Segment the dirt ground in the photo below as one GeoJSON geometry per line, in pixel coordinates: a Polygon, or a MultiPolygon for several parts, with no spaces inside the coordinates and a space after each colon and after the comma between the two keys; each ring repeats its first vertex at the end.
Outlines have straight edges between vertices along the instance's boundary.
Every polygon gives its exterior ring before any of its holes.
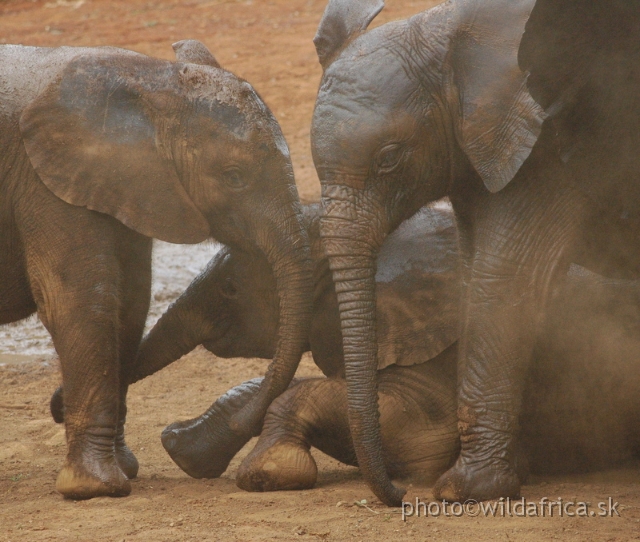
{"type": "MultiPolygon", "coordinates": [[[[230,387],[264,372],[267,363],[261,360],[220,360],[200,348],[160,373],[130,387],[128,441],[142,465],[130,497],[119,499],[100,498],[82,502],[64,501],[53,487],[65,453],[64,429],[53,422],[47,409],[50,395],[60,382],[59,370],[46,334],[34,318],[25,324],[0,327],[0,541],[78,540],[115,541],[246,540],[347,540],[384,541],[405,539],[426,540],[591,540],[614,541],[640,539],[640,469],[637,464],[619,470],[580,476],[536,478],[523,487],[523,496],[531,503],[543,499],[587,502],[598,512],[597,503],[611,498],[618,503],[619,517],[558,517],[557,507],[553,517],[412,517],[403,522],[398,509],[388,509],[376,501],[355,468],[344,466],[314,450],[320,477],[314,491],[250,494],[235,488],[234,472],[251,443],[234,460],[227,472],[218,480],[193,480],[174,465],[162,448],[159,437],[166,424],[198,415],[230,387]]],[[[222,65],[250,81],[277,115],[290,145],[301,197],[305,202],[319,199],[319,187],[309,151],[309,127],[320,70],[311,41],[326,0],[194,0],[181,2],[128,0],[0,0],[0,42],[36,45],[114,45],[165,58],[172,58],[171,42],[191,37],[205,41],[222,65]]],[[[214,247],[207,245],[187,248],[156,244],[154,267],[154,308],[150,317],[150,324],[213,254],[214,247]]],[[[388,0],[388,6],[374,24],[411,15],[438,2],[388,0]]],[[[432,499],[429,487],[409,487],[407,501],[432,499]]],[[[319,373],[306,357],[299,372],[307,376],[319,373]]]]}

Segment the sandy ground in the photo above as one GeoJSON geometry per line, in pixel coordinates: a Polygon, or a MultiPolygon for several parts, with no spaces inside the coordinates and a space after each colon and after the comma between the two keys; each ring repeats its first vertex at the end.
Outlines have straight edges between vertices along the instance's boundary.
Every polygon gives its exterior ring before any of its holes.
{"type": "MultiPolygon", "coordinates": [[[[543,499],[586,502],[598,513],[597,503],[612,498],[621,517],[558,517],[557,507],[550,517],[492,517],[412,517],[403,522],[398,509],[388,509],[376,501],[355,468],[346,467],[314,450],[320,471],[317,488],[311,491],[252,494],[238,490],[234,483],[234,471],[252,443],[241,452],[224,475],[218,480],[192,480],[173,464],[161,446],[159,435],[166,424],[198,415],[230,387],[262,373],[267,363],[261,360],[220,360],[200,349],[130,389],[128,441],[142,465],[131,496],[121,499],[100,498],[82,502],[65,501],[55,492],[54,482],[65,455],[64,430],[52,421],[48,411],[49,394],[61,383],[57,363],[45,329],[34,318],[16,325],[0,326],[0,541],[76,540],[119,541],[243,540],[348,540],[381,541],[406,539],[425,540],[591,540],[614,541],[640,539],[640,468],[634,464],[625,469],[581,476],[532,479],[522,490],[529,503],[543,499]],[[367,508],[353,504],[367,500],[367,508]]],[[[309,150],[308,133],[317,84],[321,74],[311,40],[325,5],[325,0],[210,0],[174,2],[74,0],[0,1],[0,42],[39,45],[115,45],[166,58],[172,58],[171,42],[194,37],[207,43],[222,65],[251,81],[280,120],[290,145],[301,198],[305,201],[316,200],[320,193],[309,150]]],[[[156,243],[154,253],[154,289],[150,325],[216,251],[212,244],[186,247],[156,243]]],[[[411,15],[436,3],[428,0],[418,1],[388,0],[388,6],[374,24],[411,15]]],[[[406,500],[431,500],[429,487],[410,487],[406,500]]],[[[319,373],[307,357],[299,370],[305,376],[319,373]]]]}

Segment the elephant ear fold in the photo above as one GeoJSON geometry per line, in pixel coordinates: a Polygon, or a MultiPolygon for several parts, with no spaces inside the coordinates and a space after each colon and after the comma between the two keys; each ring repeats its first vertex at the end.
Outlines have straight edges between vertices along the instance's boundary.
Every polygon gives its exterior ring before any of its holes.
{"type": "Polygon", "coordinates": [[[527,87],[527,74],[519,68],[517,58],[519,46],[533,3],[527,0],[500,0],[489,3],[466,1],[460,2],[455,36],[452,49],[453,75],[461,110],[461,122],[457,128],[459,143],[489,191],[498,192],[510,182],[529,155],[538,138],[545,116],[543,109],[531,96],[527,87]]]}
{"type": "Polygon", "coordinates": [[[92,56],[77,57],[69,63],[58,79],[51,84],[24,110],[20,119],[20,128],[26,150],[32,165],[43,183],[58,197],[68,203],[110,215],[141,234],[176,243],[193,243],[205,240],[209,235],[208,223],[189,197],[180,182],[171,155],[170,142],[166,141],[171,130],[170,114],[163,104],[174,102],[178,99],[166,83],[178,70],[169,63],[138,56],[92,56]]]}
{"type": "Polygon", "coordinates": [[[195,40],[182,40],[171,45],[175,53],[177,61],[182,62],[210,66],[216,68],[222,68],[213,55],[202,42],[195,40]]]}
{"type": "Polygon", "coordinates": [[[452,210],[424,207],[387,237],[378,255],[376,280],[377,284],[378,344],[378,370],[392,364],[407,366],[423,363],[436,357],[459,339],[461,280],[457,230],[452,210]]]}
{"type": "Polygon", "coordinates": [[[341,50],[358,35],[365,31],[370,23],[380,12],[384,6],[384,0],[330,0],[324,13],[313,41],[322,67],[326,69],[337,54],[341,50]]]}

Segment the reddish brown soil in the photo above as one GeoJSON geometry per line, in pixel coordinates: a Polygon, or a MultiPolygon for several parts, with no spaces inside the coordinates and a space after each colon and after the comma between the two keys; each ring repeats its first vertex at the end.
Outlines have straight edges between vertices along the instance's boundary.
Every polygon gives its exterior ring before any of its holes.
{"type": "MultiPolygon", "coordinates": [[[[162,372],[130,388],[128,442],[141,462],[140,477],[134,481],[132,495],[122,499],[101,498],[82,502],[65,501],[55,492],[54,482],[65,455],[64,429],[54,424],[48,412],[48,399],[60,380],[56,360],[0,364],[0,540],[98,540],[103,541],[250,540],[347,540],[384,541],[404,539],[429,540],[640,540],[640,470],[636,467],[592,475],[535,479],[523,488],[523,495],[532,501],[542,498],[587,501],[594,505],[610,496],[621,503],[619,518],[540,518],[412,518],[402,523],[399,513],[376,502],[355,468],[345,467],[315,451],[320,473],[318,487],[311,491],[252,494],[237,490],[233,478],[239,460],[248,452],[246,447],[221,479],[204,481],[189,478],[173,464],[160,445],[159,434],[167,423],[196,416],[228,388],[265,371],[263,360],[219,360],[200,349],[162,372]],[[367,499],[370,509],[352,503],[367,499]]],[[[189,37],[206,42],[222,65],[253,83],[279,119],[290,144],[301,197],[306,201],[318,199],[319,189],[309,150],[309,126],[320,70],[311,41],[326,0],[209,0],[174,2],[75,0],[5,0],[0,3],[0,42],[36,45],[114,45],[165,58],[172,58],[171,42],[189,37]]],[[[375,24],[411,15],[436,3],[431,1],[388,0],[388,6],[375,24]]],[[[407,498],[430,499],[430,488],[410,487],[407,498]]],[[[305,375],[318,373],[307,358],[300,369],[305,375]]]]}

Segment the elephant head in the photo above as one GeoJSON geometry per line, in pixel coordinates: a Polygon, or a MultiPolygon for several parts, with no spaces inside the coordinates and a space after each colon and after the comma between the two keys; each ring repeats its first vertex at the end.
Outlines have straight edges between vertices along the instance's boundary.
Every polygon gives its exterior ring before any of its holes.
{"type": "Polygon", "coordinates": [[[219,357],[271,358],[276,351],[279,316],[276,282],[266,258],[258,253],[248,253],[223,246],[206,267],[161,317],[149,333],[142,341],[131,379],[131,384],[152,374],[188,353],[200,344],[219,357]]]}
{"type": "MultiPolygon", "coordinates": [[[[220,358],[271,358],[276,350],[279,309],[274,276],[265,257],[223,246],[205,268],[161,317],[142,341],[130,383],[140,380],[162,369],[200,345],[220,358]]],[[[457,234],[450,210],[425,207],[404,223],[386,239],[378,257],[378,298],[379,370],[391,364],[412,365],[435,357],[457,339],[458,289],[459,282],[457,234]]],[[[306,348],[312,352],[314,361],[327,377],[343,377],[342,342],[336,297],[327,260],[322,250],[319,231],[320,209],[318,204],[303,205],[303,224],[309,235],[313,267],[312,315],[306,348]]]]}
{"type": "Polygon", "coordinates": [[[314,40],[323,70],[311,130],[313,159],[322,185],[321,237],[332,271],[340,309],[351,430],[359,466],[375,494],[385,503],[399,506],[402,494],[387,478],[381,457],[376,398],[376,348],[375,292],[376,255],[386,235],[426,203],[452,194],[461,186],[473,186],[479,191],[497,192],[505,188],[528,157],[539,134],[544,114],[527,91],[526,76],[517,66],[517,48],[533,2],[504,0],[487,1],[463,0],[448,2],[406,20],[364,31],[383,6],[382,0],[330,0],[314,40]]]}
{"type": "Polygon", "coordinates": [[[197,243],[211,237],[240,250],[263,253],[273,272],[282,316],[273,361],[261,392],[240,416],[234,429],[241,431],[263,416],[269,403],[287,387],[295,371],[305,343],[309,316],[310,266],[308,236],[301,223],[301,212],[288,149],[277,121],[253,88],[246,82],[220,67],[203,45],[194,41],[175,45],[179,62],[169,62],[109,48],[94,50],[78,49],[20,116],[20,126],[26,151],[39,178],[50,190],[65,202],[112,216],[140,234],[175,243],[197,243]]]}

